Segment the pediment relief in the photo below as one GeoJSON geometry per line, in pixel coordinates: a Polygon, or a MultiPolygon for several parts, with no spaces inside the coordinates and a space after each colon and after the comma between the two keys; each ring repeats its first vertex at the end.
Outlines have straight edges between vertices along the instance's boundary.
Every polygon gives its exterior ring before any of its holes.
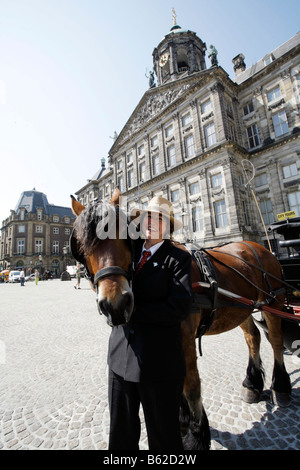
{"type": "Polygon", "coordinates": [[[151,120],[187,91],[191,86],[191,84],[186,84],[172,88],[169,88],[161,92],[156,91],[156,93],[151,93],[146,99],[142,99],[140,104],[139,104],[131,117],[125,126],[119,137],[118,142],[119,145],[138,131],[151,120]]]}

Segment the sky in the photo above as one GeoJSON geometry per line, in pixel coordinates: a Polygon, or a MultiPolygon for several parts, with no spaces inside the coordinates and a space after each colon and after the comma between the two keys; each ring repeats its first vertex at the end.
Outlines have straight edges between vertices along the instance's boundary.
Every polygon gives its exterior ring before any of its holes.
{"type": "MultiPolygon", "coordinates": [[[[225,0],[127,0],[0,0],[0,189],[0,224],[16,206],[22,192],[35,188],[47,195],[50,204],[70,207],[70,195],[82,188],[101,166],[101,158],[106,158],[113,143],[112,137],[115,131],[119,133],[148,88],[148,80],[146,76],[153,66],[152,52],[173,25],[172,8],[176,10],[177,24],[196,33],[209,47],[212,43],[217,48],[219,64],[234,78],[232,58],[243,52],[247,68],[299,32],[300,0],[225,0]]],[[[211,63],[206,56],[207,68],[211,63]]]]}

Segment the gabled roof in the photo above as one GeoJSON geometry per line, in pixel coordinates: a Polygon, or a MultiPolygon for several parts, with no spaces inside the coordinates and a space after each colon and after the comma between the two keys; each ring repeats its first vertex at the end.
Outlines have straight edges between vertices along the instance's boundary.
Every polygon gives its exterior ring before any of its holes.
{"type": "Polygon", "coordinates": [[[297,34],[274,50],[261,59],[256,63],[242,72],[241,72],[234,77],[233,80],[235,83],[240,84],[254,75],[263,70],[267,66],[264,59],[268,56],[273,56],[273,61],[281,57],[285,54],[290,51],[298,45],[300,44],[300,30],[297,34]]]}

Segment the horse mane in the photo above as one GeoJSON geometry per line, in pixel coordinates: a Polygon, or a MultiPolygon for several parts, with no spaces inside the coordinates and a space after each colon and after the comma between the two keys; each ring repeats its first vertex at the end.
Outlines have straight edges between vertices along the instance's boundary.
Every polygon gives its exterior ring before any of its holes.
{"type": "MultiPolygon", "coordinates": [[[[82,253],[91,254],[93,250],[97,245],[100,241],[97,235],[97,228],[103,219],[107,219],[110,215],[115,216],[116,205],[114,206],[105,201],[100,200],[86,207],[76,219],[74,223],[74,230],[78,241],[80,246],[80,250],[82,253]]],[[[117,215],[118,218],[118,212],[117,215]]]]}

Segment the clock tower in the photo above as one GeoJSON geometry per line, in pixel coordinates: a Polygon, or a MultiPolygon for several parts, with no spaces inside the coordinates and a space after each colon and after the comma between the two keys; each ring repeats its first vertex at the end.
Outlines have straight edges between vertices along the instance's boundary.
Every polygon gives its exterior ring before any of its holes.
{"type": "Polygon", "coordinates": [[[153,53],[153,59],[154,69],[157,79],[158,86],[165,84],[165,83],[179,79],[187,75],[206,69],[205,57],[206,45],[195,33],[189,30],[185,30],[176,24],[176,16],[173,10],[174,24],[168,34],[166,34],[153,53]]]}

